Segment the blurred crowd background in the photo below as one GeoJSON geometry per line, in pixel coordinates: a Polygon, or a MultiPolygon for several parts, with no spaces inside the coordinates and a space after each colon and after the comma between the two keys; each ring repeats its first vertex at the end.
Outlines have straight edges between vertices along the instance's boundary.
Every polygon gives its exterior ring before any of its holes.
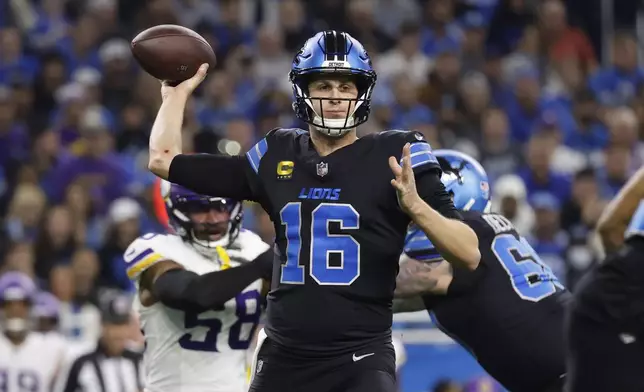
{"type": "MultiPolygon", "coordinates": [[[[578,278],[602,256],[589,234],[606,203],[644,161],[644,68],[639,67],[637,31],[638,2],[625,0],[140,0],[7,0],[0,3],[0,217],[0,271],[20,270],[34,277],[42,288],[59,298],[61,330],[71,340],[95,339],[99,335],[97,301],[104,292],[133,290],[118,261],[127,245],[141,233],[165,230],[155,216],[152,200],[156,180],[147,170],[147,137],[160,102],[159,82],[142,72],[131,57],[129,42],[139,31],[157,24],[171,23],[193,28],[212,44],[219,61],[187,108],[183,131],[185,152],[243,153],[274,126],[298,126],[291,109],[291,89],[287,76],[293,56],[308,37],[323,29],[345,30],[366,45],[378,74],[371,120],[358,130],[363,134],[388,129],[413,129],[423,132],[434,148],[455,148],[479,158],[490,175],[495,209],[509,217],[561,280],[573,289],[578,278]]],[[[272,242],[272,224],[260,208],[250,204],[245,208],[245,225],[272,242]]],[[[460,392],[462,385],[445,381],[425,390],[460,392]]],[[[416,366],[437,367],[436,362],[416,366]]]]}

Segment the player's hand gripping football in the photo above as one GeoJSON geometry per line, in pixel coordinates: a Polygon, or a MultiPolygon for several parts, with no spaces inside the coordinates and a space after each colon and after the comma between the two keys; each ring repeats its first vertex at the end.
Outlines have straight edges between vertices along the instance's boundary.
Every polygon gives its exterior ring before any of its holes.
{"type": "Polygon", "coordinates": [[[396,189],[400,206],[406,213],[410,213],[417,204],[422,201],[417,192],[413,170],[411,166],[410,145],[408,142],[403,148],[402,161],[402,166],[400,165],[395,157],[389,157],[389,164],[395,177],[391,182],[392,186],[396,189]]]}
{"type": "Polygon", "coordinates": [[[168,96],[176,94],[180,94],[187,98],[201,83],[207,75],[209,64],[204,63],[198,69],[194,76],[182,82],[175,86],[171,86],[167,81],[161,81],[162,86],[161,91],[162,99],[165,100],[168,96]]]}

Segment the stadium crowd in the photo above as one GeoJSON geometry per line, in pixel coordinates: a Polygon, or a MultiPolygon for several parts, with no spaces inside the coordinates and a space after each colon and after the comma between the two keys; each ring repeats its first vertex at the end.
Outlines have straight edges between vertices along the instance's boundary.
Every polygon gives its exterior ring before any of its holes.
{"type": "MultiPolygon", "coordinates": [[[[414,129],[422,132],[434,148],[455,148],[478,158],[490,176],[494,208],[510,218],[543,259],[570,288],[601,256],[590,234],[603,207],[644,160],[641,129],[644,122],[644,69],[638,66],[636,37],[627,30],[613,34],[606,65],[599,60],[601,35],[589,10],[582,12],[577,2],[514,0],[153,0],[27,0],[4,2],[0,7],[0,213],[3,218],[0,230],[1,271],[18,270],[33,276],[43,290],[51,291],[61,303],[60,326],[69,339],[93,341],[98,337],[99,313],[96,307],[104,291],[132,291],[132,286],[118,262],[129,243],[143,232],[165,230],[154,209],[155,178],[147,169],[148,135],[161,99],[158,82],[140,70],[130,53],[129,40],[143,29],[158,24],[171,23],[193,28],[207,39],[215,50],[219,61],[186,111],[183,133],[184,151],[241,154],[272,128],[298,126],[291,108],[291,88],[286,74],[294,53],[314,32],[329,28],[347,31],[366,45],[378,74],[371,120],[358,129],[362,134],[388,129],[414,129]]],[[[262,209],[249,203],[245,210],[244,224],[271,243],[273,226],[262,209]]],[[[460,386],[443,384],[435,390],[459,391],[460,386]]],[[[215,174],[203,181],[218,181],[215,174]]]]}

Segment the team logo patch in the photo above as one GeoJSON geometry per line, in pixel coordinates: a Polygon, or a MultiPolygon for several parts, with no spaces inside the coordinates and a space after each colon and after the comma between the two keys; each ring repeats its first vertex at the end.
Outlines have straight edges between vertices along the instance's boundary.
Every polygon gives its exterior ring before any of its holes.
{"type": "Polygon", "coordinates": [[[328,164],[324,162],[321,162],[316,165],[316,171],[318,176],[323,177],[327,175],[328,173],[328,164]]]}
{"type": "Polygon", "coordinates": [[[421,141],[423,140],[423,136],[421,134],[417,133],[414,134],[414,135],[417,140],[421,141]]]}
{"type": "Polygon", "coordinates": [[[259,359],[257,363],[256,370],[256,374],[259,374],[261,372],[263,365],[263,360],[261,359],[259,359]]]}
{"type": "Polygon", "coordinates": [[[480,188],[483,194],[484,198],[489,198],[489,190],[490,192],[489,183],[486,181],[481,181],[480,184],[480,188]]]}
{"type": "Polygon", "coordinates": [[[294,162],[292,161],[280,161],[277,166],[276,172],[277,176],[277,179],[282,180],[287,180],[292,178],[292,176],[294,168],[294,162]]]}

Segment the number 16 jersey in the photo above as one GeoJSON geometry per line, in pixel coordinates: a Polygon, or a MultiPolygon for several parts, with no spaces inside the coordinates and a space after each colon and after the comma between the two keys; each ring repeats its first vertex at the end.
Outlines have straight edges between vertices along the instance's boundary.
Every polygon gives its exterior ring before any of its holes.
{"type": "Polygon", "coordinates": [[[318,155],[307,132],[297,129],[276,129],[247,153],[251,187],[256,198],[268,213],[275,225],[277,262],[274,267],[272,289],[268,296],[266,333],[271,340],[305,357],[342,355],[356,351],[371,344],[390,341],[392,315],[391,306],[398,267],[398,259],[410,219],[400,210],[395,191],[390,182],[393,177],[388,161],[390,155],[400,159],[405,142],[411,144],[411,163],[419,185],[425,175],[438,177],[432,170],[441,170],[429,146],[417,132],[389,131],[368,135],[324,157],[318,155]]]}

